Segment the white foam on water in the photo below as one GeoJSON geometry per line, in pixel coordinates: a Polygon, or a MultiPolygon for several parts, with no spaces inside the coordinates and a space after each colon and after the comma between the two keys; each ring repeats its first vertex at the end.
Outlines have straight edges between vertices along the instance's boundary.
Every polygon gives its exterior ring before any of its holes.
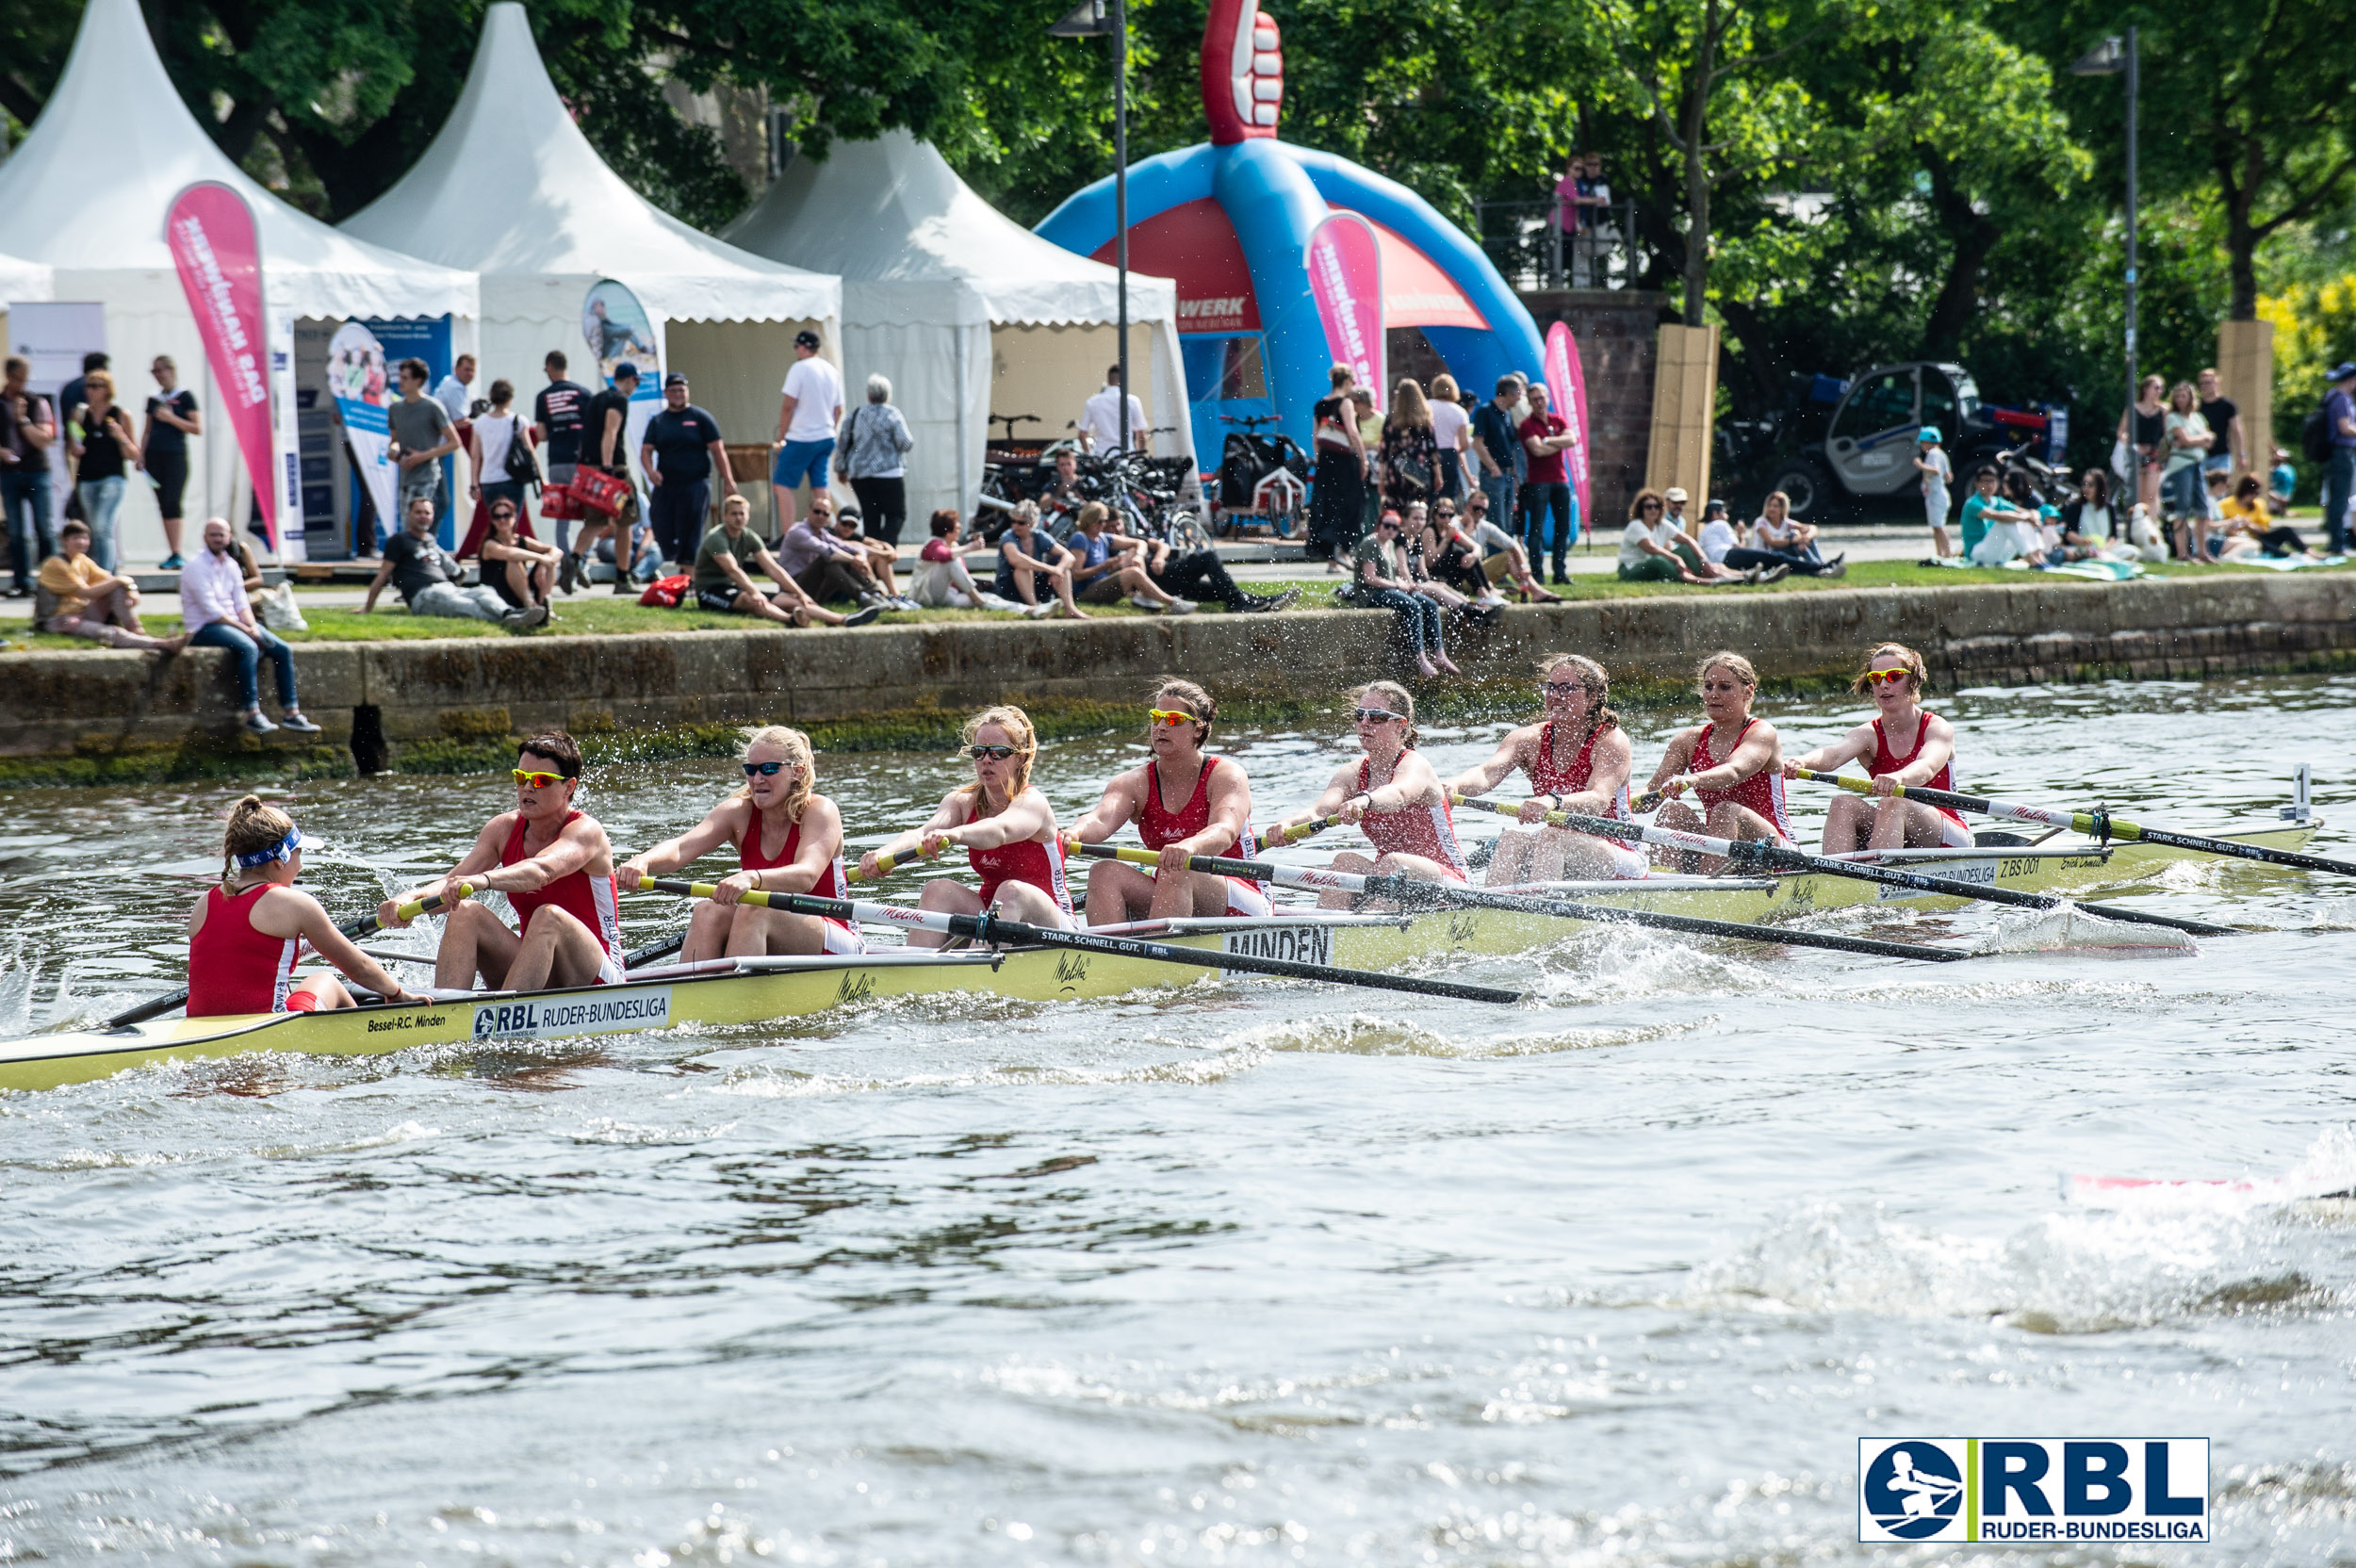
{"type": "Polygon", "coordinates": [[[2015,910],[1997,919],[1990,950],[2005,954],[2067,950],[2090,956],[2132,957],[2192,956],[2199,948],[2191,934],[2168,927],[2110,920],[2086,911],[2075,904],[2066,903],[2041,910],[2015,910]]]}
{"type": "Polygon", "coordinates": [[[1084,1086],[1128,1084],[1214,1085],[1240,1076],[1265,1064],[1271,1053],[1264,1047],[1243,1047],[1188,1058],[1125,1067],[1001,1065],[966,1070],[886,1076],[864,1076],[809,1073],[764,1067],[741,1069],[712,1086],[712,1092],[764,1098],[810,1098],[839,1095],[987,1087],[1084,1086]]]}

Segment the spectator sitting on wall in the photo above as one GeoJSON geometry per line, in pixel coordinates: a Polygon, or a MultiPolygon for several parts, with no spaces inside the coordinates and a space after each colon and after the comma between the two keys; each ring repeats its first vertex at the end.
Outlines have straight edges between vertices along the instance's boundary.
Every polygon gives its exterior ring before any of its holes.
{"type": "Polygon", "coordinates": [[[549,604],[561,553],[554,546],[536,540],[522,531],[517,500],[501,495],[491,501],[487,515],[487,531],[480,546],[479,576],[510,608],[522,609],[549,604]]]}
{"type": "Polygon", "coordinates": [[[231,654],[236,662],[245,728],[258,735],[280,727],[315,734],[319,728],[300,711],[292,649],[256,620],[244,587],[242,566],[233,550],[234,533],[226,518],[207,518],[203,531],[204,548],[188,559],[180,575],[179,589],[184,624],[194,645],[218,647],[231,654]],[[272,662],[282,713],[278,726],[263,716],[259,705],[258,666],[265,656],[272,662]]]}
{"type": "Polygon", "coordinates": [[[830,494],[812,497],[812,526],[830,531],[838,543],[857,547],[864,553],[869,571],[884,599],[884,608],[892,610],[915,610],[922,607],[899,594],[896,579],[897,548],[865,533],[861,510],[855,504],[843,505],[838,511],[830,494]]]}
{"type": "Polygon", "coordinates": [[[386,582],[391,580],[412,615],[481,619],[521,630],[546,624],[550,612],[546,603],[518,608],[508,605],[492,586],[459,587],[456,580],[463,569],[456,559],[441,549],[434,538],[435,519],[433,497],[418,494],[407,499],[403,531],[384,543],[382,562],[367,592],[361,612],[371,613],[386,582]]]}
{"type": "Polygon", "coordinates": [[[1125,596],[1136,608],[1153,612],[1169,612],[1180,615],[1195,612],[1196,603],[1171,595],[1154,583],[1143,567],[1145,542],[1107,529],[1110,509],[1100,501],[1090,501],[1081,508],[1077,527],[1066,546],[1073,554],[1072,583],[1073,598],[1098,604],[1116,604],[1125,596]]]}
{"type": "Polygon", "coordinates": [[[886,608],[886,597],[869,566],[867,552],[858,545],[840,540],[824,526],[814,506],[812,514],[789,526],[774,552],[796,584],[818,602],[849,600],[864,607],[886,608]]]}
{"type": "Polygon", "coordinates": [[[1040,530],[1037,503],[1026,500],[1016,505],[1007,531],[1000,537],[993,590],[1000,597],[1021,600],[1034,618],[1054,614],[1072,619],[1090,618],[1073,603],[1074,553],[1040,530]]]}
{"type": "Polygon", "coordinates": [[[705,612],[740,613],[795,626],[866,626],[880,615],[883,607],[870,603],[847,616],[827,610],[800,586],[757,534],[749,531],[749,502],[740,494],[732,494],[723,502],[721,524],[704,535],[694,562],[691,602],[705,612]],[[764,596],[750,577],[753,571],[763,572],[779,585],[776,594],[764,596]]]}
{"type": "Polygon", "coordinates": [[[1023,614],[1025,607],[980,587],[973,580],[958,548],[964,531],[961,515],[956,509],[935,510],[929,523],[931,536],[921,550],[909,595],[921,608],[971,608],[1023,614]]]}
{"type": "Polygon", "coordinates": [[[89,638],[117,648],[165,654],[178,652],[188,641],[188,635],[164,640],[145,633],[136,607],[141,596],[132,578],[108,572],[90,555],[91,532],[86,522],[76,519],[64,522],[59,536],[59,553],[41,563],[37,579],[35,623],[40,630],[89,638]]]}

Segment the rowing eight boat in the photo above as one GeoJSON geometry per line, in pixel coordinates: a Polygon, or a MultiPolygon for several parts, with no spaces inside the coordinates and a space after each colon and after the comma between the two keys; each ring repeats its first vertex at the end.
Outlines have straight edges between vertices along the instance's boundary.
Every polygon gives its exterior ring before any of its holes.
{"type": "MultiPolygon", "coordinates": [[[[58,1032],[0,1043],[0,1089],[34,1089],[92,1080],[148,1063],[269,1051],[354,1056],[425,1047],[540,1041],[695,1024],[728,1026],[810,1016],[842,1005],[939,993],[973,992],[1032,1002],[1094,998],[1204,981],[1161,962],[1039,949],[989,953],[884,949],[859,956],[729,960],[638,970],[622,985],[522,994],[492,993],[400,1006],[156,1021],[122,1029],[58,1032]]],[[[1406,916],[1298,909],[1265,917],[1149,922],[1104,929],[1186,945],[1377,971],[1453,957],[1515,955],[1561,939],[1564,922],[1550,916],[1489,909],[1454,909],[1406,916]]],[[[1764,877],[1650,876],[1638,880],[1547,884],[1547,893],[1666,912],[1751,922],[1875,903],[1927,909],[1955,908],[1961,900],[1815,874],[1764,877]]],[[[2053,893],[2145,883],[2170,863],[2205,858],[2153,843],[2070,843],[1893,852],[1883,858],[1962,880],[2053,893]]],[[[2221,833],[2239,841],[2296,851],[2321,825],[2312,820],[2221,833]]]]}

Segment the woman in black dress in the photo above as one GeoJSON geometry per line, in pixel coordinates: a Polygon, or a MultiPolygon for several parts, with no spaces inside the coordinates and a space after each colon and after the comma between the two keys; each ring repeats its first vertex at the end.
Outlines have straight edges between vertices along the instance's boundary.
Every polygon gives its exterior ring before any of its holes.
{"type": "Polygon", "coordinates": [[[1332,393],[1315,405],[1313,443],[1317,460],[1310,503],[1310,529],[1305,549],[1309,558],[1333,563],[1356,545],[1363,516],[1366,456],[1350,395],[1353,377],[1350,367],[1336,364],[1331,370],[1332,393]]]}
{"type": "Polygon", "coordinates": [[[1438,454],[1431,412],[1419,384],[1412,378],[1401,378],[1397,384],[1392,406],[1384,421],[1379,451],[1378,471],[1384,506],[1402,512],[1413,503],[1430,500],[1438,480],[1438,454]]]}

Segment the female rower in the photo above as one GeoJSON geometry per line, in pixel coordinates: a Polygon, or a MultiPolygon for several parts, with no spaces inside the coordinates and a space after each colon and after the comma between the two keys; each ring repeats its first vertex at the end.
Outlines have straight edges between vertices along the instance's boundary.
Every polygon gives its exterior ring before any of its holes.
{"type": "MultiPolygon", "coordinates": [[[[1281,825],[1290,827],[1336,813],[1343,823],[1358,826],[1378,851],[1373,860],[1350,851],[1335,855],[1333,869],[1356,874],[1397,874],[1430,882],[1468,881],[1468,870],[1455,835],[1446,790],[1434,771],[1415,748],[1414,699],[1401,684],[1380,679],[1353,692],[1353,719],[1363,758],[1337,770],[1316,804],[1281,825]]],[[[1319,902],[1329,907],[1350,907],[1351,894],[1329,891],[1319,902]]]]}
{"type": "Polygon", "coordinates": [[[186,1011],[188,1018],[349,1008],[355,1001],[334,974],[320,972],[297,984],[292,977],[299,949],[307,940],[321,956],[368,989],[395,1003],[429,1000],[401,988],[386,972],[344,936],[316,899],[291,886],[301,872],[301,838],[288,814],[247,794],[231,810],[224,834],[222,880],[198,902],[188,920],[188,990],[186,1011]]]}
{"type": "MultiPolygon", "coordinates": [[[[1753,665],[1740,654],[1723,651],[1709,655],[1698,668],[1699,692],[1708,722],[1680,732],[1670,743],[1649,788],[1670,798],[1655,818],[1661,825],[1685,831],[1704,831],[1718,838],[1791,842],[1778,737],[1774,727],[1749,713],[1758,680],[1753,665]],[[1701,812],[1675,798],[1691,789],[1701,812]]],[[[1719,864],[1705,860],[1705,869],[1715,872],[1719,864]]]]}
{"type": "Polygon", "coordinates": [[[1841,792],[1830,801],[1822,847],[1827,855],[1913,847],[1972,847],[1975,839],[1957,812],[1893,797],[1897,786],[1955,790],[1954,732],[1947,721],[1919,706],[1926,677],[1922,657],[1902,644],[1877,644],[1851,691],[1872,695],[1878,710],[1873,720],[1850,731],[1842,740],[1781,766],[1786,778],[1800,769],[1829,773],[1853,760],[1865,764],[1877,802],[1841,792]]]}
{"type": "MultiPolygon", "coordinates": [[[[971,915],[989,909],[1018,922],[1062,929],[1073,927],[1062,850],[1052,806],[1028,780],[1037,751],[1035,728],[1021,708],[1006,704],[985,710],[968,722],[962,735],[975,774],[974,781],[949,792],[927,826],[902,834],[887,845],[863,855],[859,870],[862,881],[880,877],[882,857],[902,859],[911,853],[931,857],[952,847],[964,848],[982,883],[979,894],[943,876],[926,880],[918,902],[922,909],[971,915]]],[[[947,939],[938,933],[911,929],[909,945],[939,948],[947,939]]]]}
{"type": "Polygon", "coordinates": [[[1161,855],[1153,872],[1112,859],[1089,862],[1086,912],[1092,926],[1150,918],[1252,916],[1268,914],[1271,906],[1264,889],[1254,880],[1190,872],[1186,861],[1192,856],[1252,857],[1257,846],[1250,825],[1252,794],[1244,769],[1231,759],[1208,757],[1203,749],[1215,720],[1217,703],[1203,688],[1186,679],[1166,679],[1153,694],[1147,714],[1150,760],[1112,779],[1096,808],[1075,825],[1071,837],[1079,843],[1102,842],[1134,821],[1144,845],[1161,855]]]}
{"type": "MultiPolygon", "coordinates": [[[[1520,803],[1519,822],[1541,825],[1547,812],[1560,810],[1615,819],[1629,817],[1628,778],[1632,763],[1632,745],[1608,703],[1608,675],[1599,662],[1563,652],[1542,661],[1539,667],[1545,717],[1509,732],[1491,758],[1460,776],[1449,787],[1451,792],[1485,795],[1518,770],[1528,775],[1535,797],[1520,803]]],[[[1535,834],[1500,834],[1486,877],[1490,887],[1552,880],[1562,876],[1631,878],[1644,876],[1648,865],[1641,852],[1621,841],[1543,825],[1535,834]]]]}
{"type": "Polygon", "coordinates": [[[695,906],[680,957],[687,963],[720,957],[862,953],[866,948],[855,925],[848,922],[744,904],[744,893],[760,890],[845,898],[842,816],[831,798],[815,793],[816,771],[810,742],[802,731],[777,725],[755,730],[739,755],[744,785],[715,806],[697,825],[629,859],[615,874],[621,887],[634,890],[646,879],[683,868],[726,843],[736,846],[741,869],[718,881],[712,899],[695,906]]]}

